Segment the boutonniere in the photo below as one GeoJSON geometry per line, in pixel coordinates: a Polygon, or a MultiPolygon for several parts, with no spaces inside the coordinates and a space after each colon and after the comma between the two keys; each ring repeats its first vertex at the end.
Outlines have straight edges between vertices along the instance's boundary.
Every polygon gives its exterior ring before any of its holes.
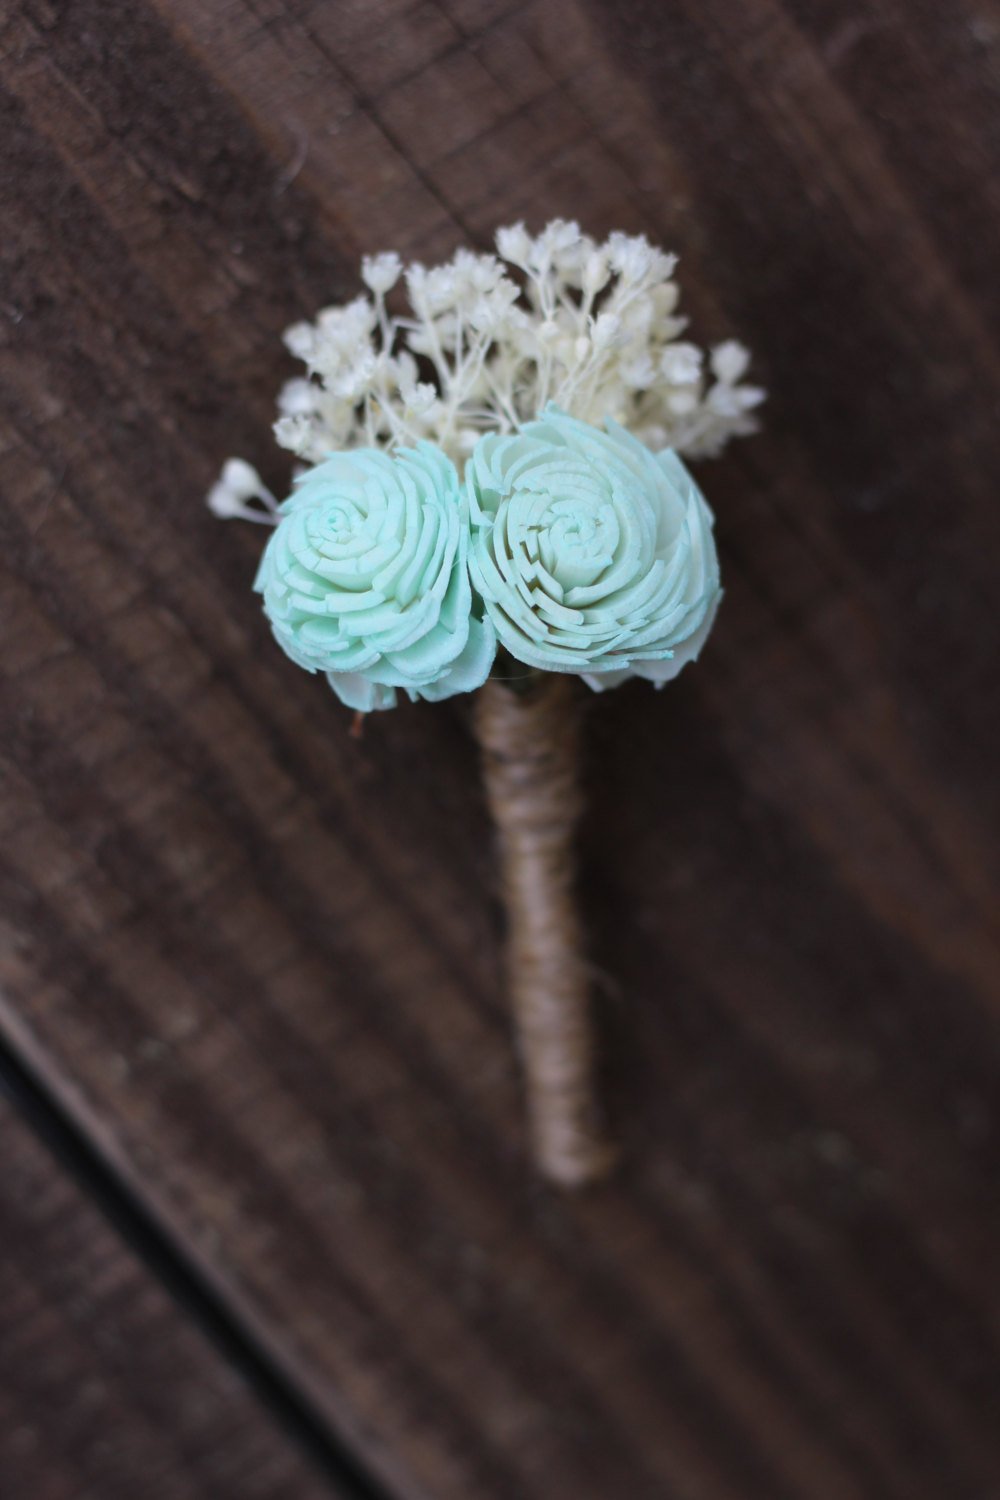
{"type": "Polygon", "coordinates": [[[556,220],[534,237],[521,224],[497,231],[497,255],[459,250],[450,262],[429,269],[384,252],[361,263],[366,294],[287,330],[286,345],[307,371],[281,390],[275,436],[300,464],[289,497],[278,504],[249,463],[230,459],[208,498],[216,515],[256,520],[271,527],[254,584],[278,644],[298,666],[323,675],[339,700],[358,715],[472,692],[489,804],[498,832],[508,924],[508,978],[523,1062],[535,1157],[541,1172],[562,1185],[577,1186],[603,1175],[613,1158],[596,1101],[585,939],[573,894],[581,697],[638,677],[661,686],[697,657],[712,627],[722,594],[711,510],[685,462],[718,454],[730,437],[752,432],[761,389],[742,383],[749,355],[732,340],[706,354],[683,336],[673,258],[638,237],[617,233],[598,244],[573,224],[556,220]],[[408,307],[395,306],[401,279],[408,307]]]}

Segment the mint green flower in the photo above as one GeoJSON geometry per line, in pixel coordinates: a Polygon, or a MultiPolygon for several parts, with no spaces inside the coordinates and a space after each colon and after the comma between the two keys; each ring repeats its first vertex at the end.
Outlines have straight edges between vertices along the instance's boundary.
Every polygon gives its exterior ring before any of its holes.
{"type": "Polygon", "coordinates": [[[488,675],[497,648],[492,625],[474,615],[467,563],[468,531],[467,506],[454,465],[433,444],[422,443],[391,455],[370,448],[337,453],[299,478],[294,494],[280,507],[278,524],[265,549],[255,583],[274,634],[284,651],[305,670],[325,672],[334,691],[347,706],[365,712],[394,706],[398,687],[414,698],[440,699],[478,687],[488,675]]]}
{"type": "Polygon", "coordinates": [[[501,642],[516,659],[542,670],[579,673],[596,691],[636,674],[662,684],[697,655],[711,627],[720,596],[719,573],[709,507],[678,456],[669,450],[656,454],[611,421],[603,431],[551,407],[515,434],[484,434],[469,460],[466,475],[473,531],[469,557],[470,574],[501,642]]]}

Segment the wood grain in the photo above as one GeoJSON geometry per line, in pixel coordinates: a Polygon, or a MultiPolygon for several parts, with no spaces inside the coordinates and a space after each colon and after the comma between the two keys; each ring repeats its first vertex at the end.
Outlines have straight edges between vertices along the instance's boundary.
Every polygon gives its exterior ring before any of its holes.
{"type": "Polygon", "coordinates": [[[220,1295],[401,1497],[531,1500],[983,1500],[1000,1490],[997,1087],[1000,1071],[997,617],[999,299],[995,276],[1000,10],[980,2],[727,0],[368,3],[22,0],[0,32],[4,156],[2,387],[5,599],[2,1028],[210,1276],[220,1295]],[[388,245],[428,259],[509,219],[558,215],[649,233],[678,251],[696,337],[744,336],[771,391],[764,433],[700,473],[718,516],[728,599],[704,662],[661,695],[632,686],[593,705],[583,895],[606,991],[609,1090],[629,1158],[617,1182],[579,1201],[557,1198],[530,1179],[500,983],[496,876],[464,706],[401,709],[352,740],[337,705],[273,649],[248,587],[260,538],[214,523],[199,501],[226,453],[244,453],[280,488],[288,473],[267,437],[285,324],[354,291],[360,251],[388,245]]]}
{"type": "Polygon", "coordinates": [[[256,1401],[119,1240],[78,1188],[63,1174],[5,1100],[0,1100],[5,1169],[0,1176],[0,1299],[4,1310],[0,1347],[0,1489],[5,1496],[47,1500],[132,1500],[139,1495],[155,1500],[316,1500],[330,1493],[289,1443],[277,1436],[256,1401]]]}

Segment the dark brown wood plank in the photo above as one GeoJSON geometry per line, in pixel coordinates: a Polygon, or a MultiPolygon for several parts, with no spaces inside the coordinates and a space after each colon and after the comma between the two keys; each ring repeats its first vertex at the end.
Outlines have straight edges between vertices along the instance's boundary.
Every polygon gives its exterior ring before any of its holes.
{"type": "Polygon", "coordinates": [[[10,425],[1,455],[5,578],[2,1027],[121,1170],[172,1225],[229,1304],[400,1495],[463,1499],[982,1500],[998,1486],[997,1086],[1000,1075],[995,558],[1000,538],[996,238],[997,7],[895,3],[475,3],[39,4],[19,5],[2,30],[6,218],[0,386],[10,425]],[[489,836],[462,704],[397,711],[350,740],[344,713],[273,650],[248,587],[259,539],[214,523],[199,501],[225,453],[244,452],[280,487],[287,472],[267,437],[284,324],[352,291],[360,251],[390,245],[427,259],[512,218],[560,215],[649,233],[678,250],[698,336],[744,335],[772,392],[765,433],[701,472],[718,514],[728,598],[705,661],[662,695],[631,687],[594,704],[583,892],[607,989],[609,1084],[628,1154],[620,1179],[580,1201],[554,1198],[529,1177],[498,972],[499,937],[489,836]]]}
{"type": "Polygon", "coordinates": [[[37,1500],[133,1500],[138,1494],[153,1500],[320,1500],[334,1492],[316,1476],[293,1444],[284,1438],[238,1376],[205,1341],[103,1219],[79,1187],[66,1176],[6,1100],[0,1099],[3,1169],[0,1175],[0,1434],[0,1493],[37,1500]]]}

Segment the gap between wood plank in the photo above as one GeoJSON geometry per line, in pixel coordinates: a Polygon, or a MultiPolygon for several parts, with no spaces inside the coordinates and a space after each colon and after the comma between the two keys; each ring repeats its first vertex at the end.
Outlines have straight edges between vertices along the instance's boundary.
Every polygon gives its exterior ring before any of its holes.
{"type": "Polygon", "coordinates": [[[371,1475],[316,1410],[309,1400],[277,1367],[252,1335],[238,1322],[196,1268],[168,1240],[122,1179],[80,1131],[30,1067],[0,1038],[0,1093],[10,1102],[64,1170],[74,1179],[115,1231],[245,1383],[323,1476],[331,1481],[338,1500],[399,1500],[371,1475]]]}

